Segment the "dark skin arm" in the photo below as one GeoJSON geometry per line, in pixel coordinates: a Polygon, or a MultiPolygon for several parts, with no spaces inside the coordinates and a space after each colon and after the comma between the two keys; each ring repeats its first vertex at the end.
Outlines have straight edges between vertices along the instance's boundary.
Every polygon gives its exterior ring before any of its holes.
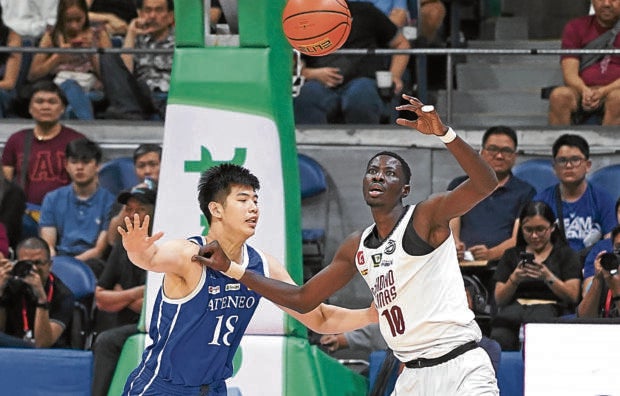
{"type": "MultiPolygon", "coordinates": [[[[470,177],[470,181],[462,183],[460,187],[450,192],[433,197],[419,204],[413,219],[413,226],[421,237],[434,247],[438,246],[450,235],[449,220],[453,217],[460,216],[493,191],[497,184],[495,173],[490,168],[469,145],[457,137],[454,141],[447,145],[450,151],[470,177]]],[[[348,237],[340,246],[330,264],[302,286],[295,286],[264,277],[246,270],[239,280],[247,286],[275,303],[303,313],[308,312],[349,282],[356,273],[355,258],[362,233],[355,233],[348,237]]],[[[413,111],[418,116],[417,120],[398,119],[396,123],[415,129],[424,134],[444,135],[449,129],[443,124],[434,110],[427,112],[422,111],[423,104],[415,98],[402,95],[410,103],[396,109],[413,111]]],[[[216,241],[200,249],[199,255],[193,256],[193,260],[217,270],[226,271],[232,265],[216,241]]],[[[396,212],[401,214],[402,202],[384,210],[380,209],[373,213],[380,234],[384,234],[381,230],[380,220],[385,220],[396,212]]]]}
{"type": "MultiPolygon", "coordinates": [[[[312,310],[338,290],[345,286],[354,276],[357,272],[353,260],[359,244],[360,234],[356,233],[348,237],[340,246],[331,263],[302,286],[298,286],[262,276],[251,271],[246,271],[240,280],[243,284],[259,293],[276,304],[281,305],[301,313],[306,313],[312,310]]],[[[213,241],[201,248],[200,255],[194,256],[192,259],[210,267],[222,271],[229,268],[230,262],[217,242],[213,241]]]]}

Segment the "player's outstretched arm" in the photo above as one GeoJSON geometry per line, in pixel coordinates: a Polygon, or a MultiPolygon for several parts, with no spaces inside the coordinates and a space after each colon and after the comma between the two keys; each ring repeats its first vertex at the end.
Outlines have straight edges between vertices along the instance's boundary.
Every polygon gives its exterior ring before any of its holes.
{"type": "Polygon", "coordinates": [[[238,280],[247,286],[278,305],[292,309],[300,313],[308,313],[316,307],[351,280],[357,271],[354,263],[354,259],[360,237],[358,233],[347,238],[340,247],[331,263],[302,286],[291,284],[274,277],[278,275],[271,274],[272,278],[267,278],[251,271],[247,271],[239,265],[230,261],[216,241],[210,243],[200,249],[200,254],[193,257],[193,260],[216,270],[222,271],[227,275],[238,280]]]}
{"type": "Polygon", "coordinates": [[[443,124],[434,106],[425,105],[416,98],[406,95],[402,96],[409,104],[398,106],[397,110],[406,110],[415,113],[418,119],[397,118],[397,124],[415,129],[424,134],[437,136],[445,143],[446,147],[469,177],[470,178],[453,190],[433,197],[425,202],[422,206],[428,205],[433,206],[432,211],[434,217],[430,223],[437,224],[444,224],[453,218],[464,214],[493,191],[497,186],[498,182],[495,173],[473,148],[463,140],[449,127],[443,124]]]}
{"type": "Polygon", "coordinates": [[[163,232],[158,232],[151,236],[148,235],[150,217],[146,215],[141,225],[139,216],[136,213],[133,218],[125,217],[124,221],[126,229],[119,226],[117,229],[122,238],[123,245],[127,251],[129,258],[134,265],[149,271],[174,274],[181,277],[185,277],[188,267],[193,265],[191,258],[199,251],[199,247],[195,244],[186,240],[173,240],[165,242],[159,246],[154,243],[163,237],[163,232]]]}
{"type": "MultiPolygon", "coordinates": [[[[312,310],[304,314],[298,312],[280,305],[281,310],[282,309],[301,322],[307,327],[317,333],[324,334],[333,334],[345,332],[357,329],[378,321],[378,314],[374,302],[370,307],[363,309],[350,309],[322,303],[312,310]]],[[[274,257],[268,256],[270,276],[272,278],[292,285],[296,285],[285,268],[274,257]]]]}

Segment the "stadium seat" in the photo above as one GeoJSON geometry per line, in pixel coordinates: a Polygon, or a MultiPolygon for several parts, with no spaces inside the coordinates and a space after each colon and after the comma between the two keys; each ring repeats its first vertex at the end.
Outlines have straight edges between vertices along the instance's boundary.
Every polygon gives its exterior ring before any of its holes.
{"type": "MultiPolygon", "coordinates": [[[[328,189],[327,181],[324,170],[319,163],[309,156],[302,154],[298,154],[298,163],[300,179],[300,185],[302,205],[306,204],[310,206],[317,205],[322,206],[320,200],[326,196],[328,189]]],[[[324,256],[324,247],[326,236],[328,209],[324,207],[325,215],[322,228],[302,228],[302,236],[304,267],[304,279],[308,279],[322,268],[324,256]]]]}
{"type": "Polygon", "coordinates": [[[593,172],[588,175],[588,181],[594,185],[609,192],[609,193],[615,201],[620,197],[620,164],[612,164],[599,169],[593,172]]]}
{"type": "Polygon", "coordinates": [[[75,298],[75,304],[72,322],[70,327],[71,335],[71,347],[77,349],[87,349],[92,326],[92,309],[96,284],[97,281],[94,273],[88,266],[81,261],[71,256],[55,256],[53,259],[52,272],[59,277],[62,281],[72,292],[75,298]]]}
{"type": "Polygon", "coordinates": [[[108,190],[115,195],[118,195],[121,191],[129,189],[136,185],[139,181],[135,172],[133,160],[131,157],[121,157],[105,162],[101,167],[99,171],[99,179],[100,185],[108,190]]]}
{"type": "Polygon", "coordinates": [[[551,159],[542,159],[536,158],[527,160],[513,167],[512,171],[513,175],[531,184],[535,189],[537,193],[552,185],[553,185],[559,182],[553,169],[553,165],[551,159]]]}

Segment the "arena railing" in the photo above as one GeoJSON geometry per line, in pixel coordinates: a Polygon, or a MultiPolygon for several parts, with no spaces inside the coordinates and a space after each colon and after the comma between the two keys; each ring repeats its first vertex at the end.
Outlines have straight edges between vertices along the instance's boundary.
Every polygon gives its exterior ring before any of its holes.
{"type": "MultiPolygon", "coordinates": [[[[540,49],[534,48],[526,49],[448,48],[414,48],[410,49],[340,49],[335,53],[354,56],[363,56],[370,55],[379,56],[405,54],[412,56],[421,57],[432,55],[446,55],[446,93],[447,99],[445,112],[447,124],[452,121],[453,95],[454,57],[468,55],[519,55],[542,56],[580,55],[585,54],[620,55],[620,49],[540,49]]],[[[152,54],[172,54],[174,49],[147,49],[125,48],[66,48],[12,47],[0,46],[0,53],[8,52],[27,53],[72,53],[77,54],[84,53],[88,54],[107,53],[152,54]]],[[[419,76],[417,95],[424,101],[427,96],[425,75],[419,76]]]]}

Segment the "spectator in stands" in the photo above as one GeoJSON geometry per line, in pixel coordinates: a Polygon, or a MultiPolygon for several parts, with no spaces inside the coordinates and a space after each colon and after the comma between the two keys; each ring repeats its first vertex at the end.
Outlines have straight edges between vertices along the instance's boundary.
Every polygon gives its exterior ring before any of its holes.
{"type": "Polygon", "coordinates": [[[97,174],[102,155],[100,147],[94,142],[85,138],[70,142],[66,149],[66,169],[72,181],[70,185],[62,187],[47,194],[45,198],[41,209],[40,228],[41,237],[49,244],[52,256],[59,255],[73,256],[89,265],[98,278],[104,268],[102,259],[108,246],[106,236],[108,228],[108,215],[115,198],[110,192],[99,186],[97,174]]]}
{"type": "MultiPolygon", "coordinates": [[[[506,126],[493,126],[485,131],[482,140],[481,157],[493,168],[499,181],[499,185],[492,194],[480,202],[465,214],[451,221],[451,227],[455,239],[459,260],[463,260],[466,251],[471,253],[467,258],[473,260],[496,260],[500,258],[506,249],[515,246],[518,225],[516,221],[523,208],[535,196],[535,190],[531,185],[512,175],[511,171],[517,158],[517,136],[515,130],[506,126]]],[[[460,176],[450,182],[447,190],[453,190],[466,180],[467,176],[460,176]]]]}
{"type": "MultiPolygon", "coordinates": [[[[145,287],[146,271],[132,264],[122,243],[121,237],[115,243],[98,283],[95,294],[96,307],[101,311],[117,313],[117,326],[101,332],[97,337],[93,347],[94,357],[94,363],[92,391],[92,396],[107,395],[117,362],[126,339],[138,332],[137,324],[139,319],[142,307],[145,287]]],[[[131,190],[119,194],[117,201],[126,208],[125,215],[132,219],[134,214],[138,214],[142,223],[146,215],[153,216],[156,197],[156,191],[146,187],[135,187],[131,190]]],[[[120,226],[125,227],[124,223],[120,226]]]]}
{"type": "Polygon", "coordinates": [[[18,264],[13,264],[7,260],[0,260],[0,346],[5,347],[32,348],[68,347],[70,334],[67,330],[71,321],[74,304],[74,296],[59,278],[51,273],[52,264],[49,247],[45,241],[37,237],[31,237],[20,242],[16,251],[18,260],[30,262],[25,266],[18,264]],[[12,273],[14,268],[18,268],[18,274],[12,273]]]}
{"type": "MultiPolygon", "coordinates": [[[[172,0],[142,0],[138,10],[138,17],[131,21],[124,41],[123,48],[157,49],[172,49],[174,45],[174,4],[172,0]]],[[[170,87],[170,79],[172,64],[172,54],[152,54],[123,54],[122,59],[127,68],[141,84],[148,86],[152,103],[160,117],[164,118],[168,92],[170,87]]]]}
{"type": "Polygon", "coordinates": [[[406,25],[409,21],[409,16],[407,8],[407,0],[348,0],[351,2],[364,1],[372,3],[372,4],[386,15],[392,22],[395,25],[399,28],[401,28],[406,25]]]}
{"type": "Polygon", "coordinates": [[[16,249],[17,243],[21,240],[22,228],[22,218],[26,205],[26,200],[25,195],[22,189],[14,183],[6,179],[1,171],[0,174],[0,223],[5,226],[9,245],[12,249],[16,249]]]}
{"type": "Polygon", "coordinates": [[[604,236],[608,236],[617,222],[614,212],[614,201],[609,193],[592,185],[587,181],[586,176],[591,167],[589,144],[584,138],[578,135],[564,134],[555,141],[552,147],[552,153],[555,172],[560,182],[538,193],[534,199],[545,202],[552,208],[558,219],[560,229],[565,235],[571,248],[578,252],[590,247],[604,236]]]}
{"type": "MultiPolygon", "coordinates": [[[[582,297],[584,298],[590,288],[595,275],[599,273],[599,268],[596,262],[600,253],[607,252],[612,252],[614,249],[614,244],[613,229],[612,232],[612,236],[599,241],[589,250],[584,262],[583,273],[582,297]]],[[[615,207],[616,219],[620,221],[620,199],[617,199],[615,207]]]]}
{"type": "Polygon", "coordinates": [[[498,264],[494,276],[495,282],[495,300],[499,309],[492,321],[491,337],[499,342],[503,350],[519,350],[519,330],[522,323],[543,322],[562,315],[566,309],[577,303],[579,296],[581,273],[581,265],[577,254],[567,245],[564,235],[556,225],[556,219],[551,208],[543,202],[533,201],[526,205],[520,214],[516,246],[505,251],[498,264]],[[528,258],[523,253],[529,253],[528,258]]]}
{"type": "MultiPolygon", "coordinates": [[[[574,123],[580,123],[593,114],[602,115],[602,125],[620,125],[620,57],[609,54],[586,54],[582,55],[562,55],[561,64],[565,85],[556,88],[551,92],[549,100],[549,125],[571,125],[571,118],[574,123]]],[[[604,0],[592,0],[594,15],[583,16],[572,20],[567,23],[562,34],[562,49],[589,49],[620,48],[620,38],[615,27],[620,18],[620,2],[604,0]]]]}
{"type": "MultiPolygon", "coordinates": [[[[22,56],[19,52],[9,53],[5,52],[0,54],[0,118],[4,118],[9,113],[11,100],[14,96],[14,92],[17,83],[20,70],[22,56]]],[[[0,4],[0,46],[13,47],[21,47],[22,43],[21,37],[16,33],[5,25],[2,20],[3,10],[0,4]]]]}
{"type": "MultiPolygon", "coordinates": [[[[438,0],[420,0],[420,14],[421,24],[418,36],[424,39],[428,43],[436,43],[439,39],[439,33],[446,15],[446,8],[442,1],[438,0]]],[[[418,19],[418,0],[407,0],[408,6],[412,20],[418,19]]]]}
{"type": "Polygon", "coordinates": [[[53,26],[56,22],[57,5],[59,0],[0,0],[0,4],[4,11],[3,17],[5,25],[24,38],[31,39],[36,41],[43,35],[47,28],[53,26]]]}
{"type": "Polygon", "coordinates": [[[32,92],[29,102],[29,111],[35,121],[35,127],[21,130],[11,135],[7,141],[2,156],[3,172],[7,180],[13,181],[21,186],[26,194],[27,202],[37,205],[41,204],[46,193],[69,183],[69,178],[65,168],[64,160],[66,146],[70,141],[84,137],[84,135],[70,128],[63,126],[59,121],[66,107],[66,99],[60,88],[50,81],[41,81],[33,85],[32,92]]]}
{"type": "Polygon", "coordinates": [[[90,20],[93,24],[103,24],[107,32],[112,36],[117,35],[124,36],[127,31],[128,25],[133,19],[137,17],[137,8],[134,0],[86,0],[89,9],[88,16],[90,20]]]}
{"type": "MultiPolygon", "coordinates": [[[[584,276],[583,299],[579,305],[577,311],[578,317],[619,317],[620,299],[620,277],[617,266],[615,271],[603,268],[601,265],[601,257],[607,253],[615,254],[615,252],[620,252],[620,226],[616,226],[612,231],[612,237],[599,242],[600,243],[608,241],[609,249],[598,252],[595,259],[590,268],[587,268],[589,275],[586,279],[586,268],[584,268],[584,276]]],[[[616,264],[618,261],[618,255],[616,255],[616,264]]]]}
{"type": "MultiPolygon", "coordinates": [[[[67,117],[88,120],[94,119],[94,111],[91,102],[100,102],[104,99],[98,60],[99,54],[72,54],[60,53],[37,53],[33,58],[28,77],[31,82],[43,78],[53,78],[66,95],[69,105],[67,113],[67,117]]],[[[88,15],[88,10],[85,0],[60,0],[58,4],[57,21],[54,27],[45,33],[39,44],[39,48],[109,48],[113,45],[106,31],[100,27],[91,27],[88,15]]]]}
{"type": "MultiPolygon", "coordinates": [[[[142,144],[133,152],[133,158],[136,175],[140,181],[139,186],[144,186],[145,182],[153,184],[150,188],[156,189],[155,184],[159,181],[159,176],[162,150],[160,145],[154,144],[142,144]]],[[[128,209],[125,205],[119,204],[115,204],[112,209],[112,214],[116,214],[110,220],[107,236],[108,244],[113,246],[119,235],[117,230],[119,226],[124,225],[123,219],[128,215],[128,209]]]]}
{"type": "MultiPolygon", "coordinates": [[[[370,56],[353,56],[338,54],[332,54],[324,56],[304,56],[301,74],[305,77],[306,81],[301,88],[300,93],[294,100],[295,119],[297,124],[323,124],[342,120],[344,123],[379,124],[384,104],[377,87],[375,71],[384,70],[382,57],[370,56]]],[[[349,2],[348,4],[353,20],[349,36],[342,48],[382,48],[403,49],[409,48],[409,43],[394,24],[377,8],[366,2],[349,2]]],[[[402,76],[406,68],[409,55],[393,55],[390,67],[395,94],[401,92],[403,88],[402,76]]]]}

